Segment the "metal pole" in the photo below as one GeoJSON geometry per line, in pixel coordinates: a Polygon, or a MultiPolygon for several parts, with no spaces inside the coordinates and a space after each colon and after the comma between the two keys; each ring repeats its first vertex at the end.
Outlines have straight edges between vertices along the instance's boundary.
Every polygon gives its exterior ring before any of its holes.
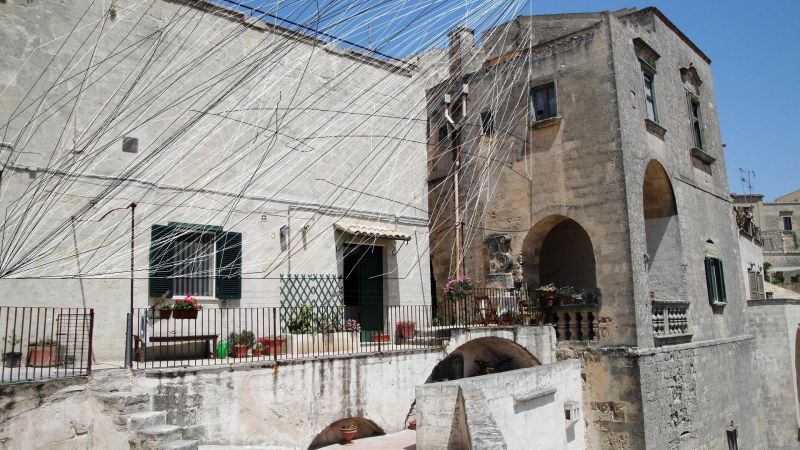
{"type": "Polygon", "coordinates": [[[131,209],[131,244],[130,253],[130,311],[131,317],[133,317],[134,309],[134,259],[135,237],[135,213],[136,203],[132,202],[129,206],[131,209]]]}

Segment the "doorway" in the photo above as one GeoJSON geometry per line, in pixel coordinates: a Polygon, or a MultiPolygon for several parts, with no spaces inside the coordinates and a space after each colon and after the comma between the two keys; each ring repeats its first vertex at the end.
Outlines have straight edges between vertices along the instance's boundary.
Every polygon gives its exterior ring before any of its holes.
{"type": "Polygon", "coordinates": [[[383,311],[384,298],[383,275],[384,271],[383,262],[383,247],[379,246],[350,244],[345,246],[343,262],[344,290],[344,301],[347,318],[357,320],[361,326],[361,341],[369,341],[371,336],[382,334],[384,327],[384,318],[383,311]]]}

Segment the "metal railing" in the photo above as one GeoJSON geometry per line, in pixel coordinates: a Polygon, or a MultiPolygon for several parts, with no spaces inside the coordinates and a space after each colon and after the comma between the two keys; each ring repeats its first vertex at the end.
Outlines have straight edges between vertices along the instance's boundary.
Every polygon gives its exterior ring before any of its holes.
{"type": "Polygon", "coordinates": [[[529,296],[526,289],[475,288],[470,294],[456,297],[441,295],[438,300],[436,322],[443,325],[463,327],[465,328],[493,326],[533,325],[545,323],[546,319],[545,312],[540,308],[536,298],[529,296]]]}
{"type": "Polygon", "coordinates": [[[379,306],[329,306],[325,307],[306,305],[292,308],[276,307],[242,308],[213,308],[184,312],[146,308],[136,308],[129,341],[132,367],[136,369],[219,365],[223,364],[288,360],[371,353],[381,353],[440,347],[443,338],[449,336],[448,328],[438,325],[432,316],[430,305],[379,306]]]}
{"type": "Polygon", "coordinates": [[[94,319],[94,309],[77,308],[1,306],[0,311],[0,332],[2,351],[2,372],[0,372],[0,383],[18,382],[87,375],[91,372],[92,338],[94,319]]]}

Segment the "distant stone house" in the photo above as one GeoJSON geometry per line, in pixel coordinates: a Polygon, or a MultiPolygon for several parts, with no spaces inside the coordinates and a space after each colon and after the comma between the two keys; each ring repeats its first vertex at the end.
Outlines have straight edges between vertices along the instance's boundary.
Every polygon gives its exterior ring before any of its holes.
{"type": "Polygon", "coordinates": [[[133,306],[144,309],[160,299],[194,295],[206,308],[298,305],[287,300],[282,285],[289,275],[340,277],[341,301],[353,306],[430,303],[425,173],[424,129],[403,116],[424,114],[424,74],[408,63],[383,59],[325,42],[208,2],[159,0],[155,2],[116,1],[114,18],[108,14],[108,4],[48,2],[0,4],[3,25],[0,36],[6,50],[0,64],[0,172],[0,205],[3,241],[0,245],[0,305],[87,307],[96,309],[95,353],[98,359],[122,361],[130,291],[131,202],[135,202],[133,306]]]}
{"type": "Polygon", "coordinates": [[[765,448],[763,424],[750,418],[762,407],[757,393],[747,382],[754,377],[752,338],[747,335],[745,282],[726,175],[709,58],[658,9],[614,12],[523,16],[483,32],[477,48],[473,31],[457,27],[450,34],[450,78],[427,91],[429,123],[428,176],[432,270],[437,287],[460,271],[488,284],[534,288],[550,284],[596,292],[593,301],[551,307],[550,315],[566,353],[582,356],[586,383],[584,393],[588,448],[726,448],[765,448]],[[497,240],[503,241],[506,264],[499,268],[493,259],[497,240]],[[462,247],[461,261],[453,249],[462,247]]]}
{"type": "Polygon", "coordinates": [[[741,208],[747,208],[753,216],[753,221],[761,230],[764,244],[763,248],[764,260],[768,265],[768,276],[773,283],[785,284],[794,291],[800,292],[800,246],[797,235],[800,224],[800,191],[796,191],[777,198],[772,202],[765,202],[760,194],[733,194],[734,203],[741,208]]]}

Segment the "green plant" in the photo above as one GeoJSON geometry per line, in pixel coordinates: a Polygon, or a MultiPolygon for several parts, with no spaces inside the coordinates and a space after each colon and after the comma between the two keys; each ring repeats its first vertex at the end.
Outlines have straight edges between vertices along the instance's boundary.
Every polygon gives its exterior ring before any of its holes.
{"type": "Polygon", "coordinates": [[[469,276],[458,276],[460,277],[448,280],[443,290],[446,297],[452,299],[461,299],[465,298],[473,292],[474,288],[474,283],[469,276]]]}
{"type": "Polygon", "coordinates": [[[112,5],[109,9],[108,11],[108,15],[111,19],[115,19],[117,16],[117,11],[116,7],[112,5]]]}
{"type": "Polygon", "coordinates": [[[442,321],[439,315],[437,315],[433,317],[432,322],[431,322],[433,326],[440,326],[442,323],[442,321]]]}
{"type": "Polygon", "coordinates": [[[193,296],[188,295],[181,299],[176,299],[174,305],[171,307],[175,310],[201,310],[202,306],[195,300],[193,296]]]}
{"type": "Polygon", "coordinates": [[[233,332],[229,334],[229,342],[235,345],[244,345],[249,348],[253,346],[256,340],[253,332],[247,330],[243,330],[239,333],[233,332]]]}
{"type": "Polygon", "coordinates": [[[56,345],[56,342],[51,339],[47,338],[40,339],[37,343],[38,346],[52,346],[56,345]]]}
{"type": "Polygon", "coordinates": [[[301,305],[295,317],[288,322],[287,328],[290,333],[301,334],[310,334],[318,332],[314,323],[315,321],[315,316],[313,308],[310,304],[306,303],[301,305]]]}
{"type": "Polygon", "coordinates": [[[21,344],[22,340],[20,337],[18,337],[14,334],[11,335],[6,337],[6,342],[11,348],[11,352],[14,348],[17,344],[21,344]]]}

